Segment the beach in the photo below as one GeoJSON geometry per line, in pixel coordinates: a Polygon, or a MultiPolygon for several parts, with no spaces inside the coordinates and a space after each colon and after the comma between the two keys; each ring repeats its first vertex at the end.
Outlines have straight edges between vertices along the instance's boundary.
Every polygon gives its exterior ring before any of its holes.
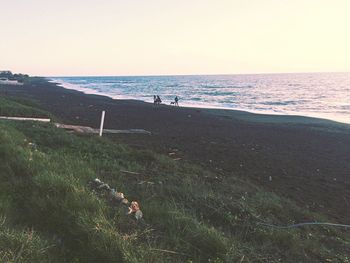
{"type": "Polygon", "coordinates": [[[3,86],[0,91],[2,95],[24,97],[36,101],[41,108],[50,112],[65,124],[85,125],[98,129],[102,110],[106,110],[105,129],[143,129],[150,131],[152,135],[129,134],[125,135],[105,135],[115,140],[139,149],[152,150],[171,156],[179,162],[194,162],[215,172],[219,183],[222,177],[238,176],[242,180],[252,181],[267,190],[289,198],[301,206],[317,212],[321,212],[332,218],[334,222],[346,223],[350,215],[350,125],[325,120],[294,116],[260,115],[239,111],[175,107],[163,105],[156,107],[152,104],[134,100],[117,100],[102,96],[85,94],[79,91],[69,90],[44,80],[39,80],[23,86],[3,86]]]}
{"type": "Polygon", "coordinates": [[[104,263],[184,263],[241,263],[350,262],[350,38],[348,33],[350,1],[159,1],[3,1],[2,29],[0,82],[0,262],[104,263]]]}

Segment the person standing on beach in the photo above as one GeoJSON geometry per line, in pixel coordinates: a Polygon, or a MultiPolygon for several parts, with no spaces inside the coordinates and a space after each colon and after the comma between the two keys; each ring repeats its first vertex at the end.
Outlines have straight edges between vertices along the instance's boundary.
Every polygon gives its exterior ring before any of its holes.
{"type": "Polygon", "coordinates": [[[157,98],[155,94],[154,96],[154,105],[158,104],[157,103],[157,98]]]}
{"type": "Polygon", "coordinates": [[[180,106],[178,104],[178,100],[179,100],[177,96],[176,96],[174,100],[175,100],[175,106],[180,106]]]}
{"type": "Polygon", "coordinates": [[[158,94],[156,100],[158,105],[160,105],[162,101],[161,100],[159,96],[158,94]]]}

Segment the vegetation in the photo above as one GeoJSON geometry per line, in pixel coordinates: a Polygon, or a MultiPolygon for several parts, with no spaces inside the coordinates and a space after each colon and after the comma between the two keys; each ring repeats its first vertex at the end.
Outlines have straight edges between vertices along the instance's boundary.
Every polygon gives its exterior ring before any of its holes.
{"type": "MultiPolygon", "coordinates": [[[[105,138],[75,135],[56,128],[51,124],[28,122],[0,121],[0,262],[283,262],[349,262],[349,251],[350,237],[338,229],[322,227],[308,227],[284,230],[264,227],[259,222],[268,222],[274,224],[290,224],[301,221],[328,220],[301,208],[290,201],[263,190],[251,183],[235,177],[224,178],[190,163],[175,161],[165,156],[148,151],[134,150],[105,138]],[[96,195],[88,188],[88,181],[99,178],[123,192],[131,200],[139,201],[144,214],[144,222],[140,223],[128,216],[123,215],[119,209],[110,205],[104,198],[96,195]],[[124,173],[130,170],[138,174],[124,173]]],[[[0,113],[19,113],[23,116],[33,116],[34,112],[42,114],[41,110],[35,109],[35,104],[0,98],[0,113]]]]}
{"type": "Polygon", "coordinates": [[[30,101],[17,98],[6,98],[0,97],[0,116],[19,117],[31,117],[52,118],[51,114],[37,108],[35,102],[30,101]]]}
{"type": "Polygon", "coordinates": [[[10,71],[0,71],[0,78],[6,78],[10,80],[17,80],[17,81],[22,83],[29,79],[29,76],[27,74],[23,74],[19,73],[20,74],[14,74],[10,71]]]}

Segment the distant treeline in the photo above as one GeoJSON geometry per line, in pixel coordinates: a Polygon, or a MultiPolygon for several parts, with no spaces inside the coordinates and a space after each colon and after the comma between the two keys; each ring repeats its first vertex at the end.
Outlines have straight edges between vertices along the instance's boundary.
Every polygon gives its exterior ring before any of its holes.
{"type": "Polygon", "coordinates": [[[10,71],[0,71],[0,78],[5,78],[9,80],[18,80],[16,81],[21,82],[23,83],[27,77],[28,79],[29,77],[29,75],[25,74],[17,73],[19,74],[14,74],[10,71]]]}

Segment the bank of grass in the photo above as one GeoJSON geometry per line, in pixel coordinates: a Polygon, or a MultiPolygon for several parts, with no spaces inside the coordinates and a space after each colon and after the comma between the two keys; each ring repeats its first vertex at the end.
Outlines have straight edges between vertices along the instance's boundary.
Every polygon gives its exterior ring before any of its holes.
{"type": "Polygon", "coordinates": [[[0,97],[0,116],[17,117],[29,117],[46,118],[53,117],[48,113],[40,109],[39,110],[34,101],[26,100],[19,98],[8,98],[0,97]]]}
{"type": "MultiPolygon", "coordinates": [[[[0,121],[0,262],[327,262],[349,262],[349,235],[334,228],[316,227],[282,230],[263,227],[259,222],[267,222],[275,224],[289,224],[303,221],[328,220],[321,215],[317,215],[300,208],[290,201],[271,193],[265,192],[257,186],[232,176],[225,178],[189,163],[175,161],[165,156],[148,151],[137,151],[103,138],[75,135],[56,128],[51,124],[28,122],[0,121]],[[140,224],[125,215],[89,190],[86,182],[97,177],[123,192],[129,199],[139,201],[144,214],[144,223],[140,224]],[[131,174],[123,171],[138,172],[131,174]]],[[[0,106],[5,102],[16,107],[19,102],[2,98],[0,106]]],[[[22,110],[23,115],[31,114],[32,110],[22,110]]]]}

